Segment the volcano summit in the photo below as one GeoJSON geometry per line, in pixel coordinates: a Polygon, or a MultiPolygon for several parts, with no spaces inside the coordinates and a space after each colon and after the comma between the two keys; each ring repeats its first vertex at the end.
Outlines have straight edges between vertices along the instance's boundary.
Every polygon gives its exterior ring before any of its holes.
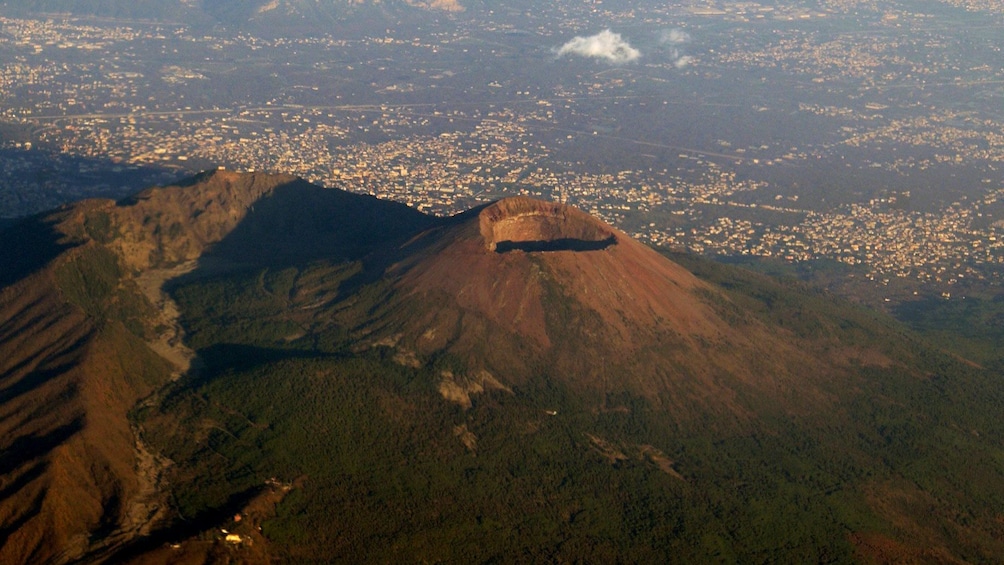
{"type": "Polygon", "coordinates": [[[512,250],[533,251],[577,251],[600,250],[616,243],[616,237],[606,226],[577,210],[554,203],[548,203],[521,197],[513,197],[494,203],[479,213],[480,230],[488,249],[501,253],[512,250]]]}
{"type": "Polygon", "coordinates": [[[659,252],[573,207],[516,196],[449,218],[431,218],[401,205],[313,185],[292,177],[217,171],[168,187],[150,188],[123,202],[88,201],[23,221],[0,234],[0,561],[14,562],[465,561],[989,561],[1004,553],[1001,531],[1004,430],[998,374],[941,352],[881,315],[838,302],[812,289],[684,255],[659,252]]]}

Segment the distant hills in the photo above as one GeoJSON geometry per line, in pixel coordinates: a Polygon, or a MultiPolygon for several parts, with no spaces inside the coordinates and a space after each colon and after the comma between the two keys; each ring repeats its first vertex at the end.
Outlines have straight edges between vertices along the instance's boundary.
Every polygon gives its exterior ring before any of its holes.
{"type": "Polygon", "coordinates": [[[192,23],[216,23],[230,26],[269,25],[294,26],[298,24],[323,25],[372,10],[376,13],[401,10],[429,10],[447,12],[459,12],[464,10],[462,3],[455,0],[389,0],[377,1],[355,0],[251,0],[236,2],[228,0],[168,0],[164,1],[142,0],[133,1],[113,0],[21,0],[0,2],[0,12],[22,16],[59,14],[192,23]]]}
{"type": "Polygon", "coordinates": [[[988,561],[1002,554],[1004,450],[999,374],[934,348],[886,317],[839,302],[813,289],[688,256],[661,254],[575,208],[524,198],[505,199],[450,218],[429,217],[399,204],[312,185],[294,177],[213,171],[170,187],[147,189],[122,202],[91,200],[20,221],[0,233],[0,557],[3,562],[464,561],[988,561]]]}

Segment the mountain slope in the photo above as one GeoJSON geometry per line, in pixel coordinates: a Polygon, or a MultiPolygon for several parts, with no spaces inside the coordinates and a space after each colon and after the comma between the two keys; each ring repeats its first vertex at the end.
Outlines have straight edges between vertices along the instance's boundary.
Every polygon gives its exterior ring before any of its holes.
{"type": "Polygon", "coordinates": [[[178,494],[183,515],[203,515],[272,477],[303,483],[263,526],[274,550],[287,560],[505,560],[515,552],[527,559],[726,560],[984,560],[996,555],[1002,502],[992,486],[1001,476],[1001,427],[993,413],[1001,395],[991,375],[941,354],[894,323],[798,287],[681,256],[701,277],[580,212],[560,205],[516,198],[437,222],[400,245],[380,247],[356,261],[321,261],[294,267],[283,265],[221,275],[197,272],[174,288],[192,344],[206,363],[206,372],[180,384],[146,422],[151,438],[178,463],[179,482],[199,484],[178,494]]]}
{"type": "Polygon", "coordinates": [[[0,523],[4,533],[0,560],[7,562],[71,561],[88,551],[103,551],[104,537],[130,538],[147,532],[159,506],[150,493],[157,470],[142,468],[142,450],[126,414],[181,369],[157,353],[166,351],[158,345],[176,338],[156,307],[158,286],[143,290],[140,277],[210,255],[218,264],[257,264],[253,250],[267,250],[297,260],[320,255],[353,257],[401,231],[412,231],[428,220],[405,207],[315,187],[292,177],[243,175],[220,171],[194,178],[183,186],[150,189],[125,202],[87,201],[48,215],[29,218],[1,233],[4,288],[0,292],[0,433],[2,444],[0,523]],[[257,226],[259,219],[285,229],[283,235],[270,237],[257,226]],[[313,239],[308,244],[297,238],[302,234],[293,225],[308,225],[313,239]],[[226,239],[237,231],[241,245],[226,239]],[[397,227],[382,229],[385,219],[397,227]],[[359,231],[369,231],[364,241],[359,238],[359,231]]]}
{"type": "MultiPolygon", "coordinates": [[[[509,334],[532,337],[547,354],[552,371],[573,380],[579,386],[595,384],[600,392],[623,390],[655,398],[669,391],[673,377],[658,370],[670,366],[689,375],[690,384],[717,388],[710,380],[718,365],[743,379],[743,355],[753,348],[788,349],[784,343],[765,334],[762,341],[751,345],[707,301],[723,298],[683,268],[623,234],[574,209],[522,199],[506,199],[485,209],[467,226],[461,226],[443,238],[451,243],[415,255],[416,263],[390,270],[389,275],[401,274],[398,285],[404,292],[404,301],[429,301],[433,295],[456,297],[457,317],[472,315],[490,318],[509,334]],[[633,381],[612,382],[616,373],[631,373],[633,381]],[[534,253],[520,250],[546,247],[554,243],[556,251],[534,253]],[[592,250],[588,242],[597,242],[604,247],[592,250]],[[466,266],[451,274],[458,264],[466,266]]],[[[436,338],[412,343],[420,353],[435,351],[436,345],[450,343],[449,350],[461,355],[477,347],[472,341],[487,339],[462,327],[451,334],[447,321],[429,326],[436,338]]],[[[499,340],[498,347],[505,347],[506,340],[499,340]]],[[[409,334],[419,335],[417,326],[409,334]]]]}
{"type": "Polygon", "coordinates": [[[842,304],[806,288],[683,255],[668,258],[572,207],[521,198],[506,199],[452,218],[430,218],[400,205],[310,185],[293,177],[216,171],[170,187],[149,189],[123,202],[89,201],[33,218],[0,234],[3,289],[0,293],[0,493],[1,561],[52,562],[413,561],[987,561],[1002,553],[1004,453],[999,376],[940,352],[883,317],[842,304]],[[221,539],[220,527],[242,537],[239,545],[221,539]]]}
{"type": "Polygon", "coordinates": [[[70,559],[88,547],[90,532],[131,527],[127,522],[129,507],[141,490],[133,456],[136,440],[125,415],[137,400],[168,380],[171,366],[148,349],[141,336],[132,333],[110,302],[139,298],[128,290],[115,287],[114,270],[101,271],[115,260],[86,244],[64,253],[48,269],[27,278],[0,293],[0,357],[2,428],[4,464],[0,469],[4,487],[2,518],[6,535],[0,554],[8,562],[47,562],[58,551],[70,559]]]}
{"type": "Polygon", "coordinates": [[[513,197],[447,221],[415,237],[402,248],[366,259],[360,272],[338,286],[342,293],[332,293],[330,286],[307,283],[290,289],[291,301],[278,315],[315,333],[337,328],[351,328],[352,350],[389,346],[397,356],[419,366],[444,357],[451,359],[453,379],[480,381],[486,374],[508,386],[519,386],[540,375],[572,387],[603,409],[607,397],[627,394],[643,398],[673,413],[679,422],[716,414],[716,425],[740,425],[751,418],[750,408],[734,401],[738,394],[761,397],[765,402],[783,402],[790,413],[813,411],[833,404],[835,379],[851,378],[859,365],[888,365],[893,361],[867,346],[834,348],[832,343],[798,342],[790,331],[756,319],[721,291],[628,236],[569,207],[513,197]],[[370,293],[370,299],[344,298],[345,291],[370,293]],[[810,376],[799,369],[815,365],[810,376]]]}

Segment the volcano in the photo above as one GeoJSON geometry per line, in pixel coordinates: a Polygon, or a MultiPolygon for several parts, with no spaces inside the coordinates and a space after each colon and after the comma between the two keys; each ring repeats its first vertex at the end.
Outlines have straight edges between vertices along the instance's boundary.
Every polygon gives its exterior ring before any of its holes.
{"type": "Polygon", "coordinates": [[[817,290],[685,255],[655,250],[571,206],[521,197],[507,198],[449,218],[429,217],[402,205],[312,185],[294,177],[214,171],[171,186],[147,189],[122,202],[87,201],[22,221],[0,233],[0,534],[3,562],[538,561],[849,561],[986,561],[1002,554],[1000,480],[1004,475],[999,375],[940,351],[879,314],[838,302],[817,290]]]}
{"type": "MultiPolygon", "coordinates": [[[[790,342],[791,332],[766,326],[749,316],[737,325],[738,307],[728,296],[661,254],[579,210],[556,203],[515,196],[446,220],[391,251],[370,259],[359,279],[371,281],[369,289],[381,289],[378,300],[349,306],[337,299],[326,309],[322,289],[297,291],[292,305],[312,305],[317,317],[303,322],[316,330],[328,323],[353,328],[356,349],[392,343],[397,356],[422,363],[447,355],[463,364],[465,373],[450,378],[479,380],[479,375],[488,375],[511,387],[543,373],[598,400],[617,394],[639,395],[669,408],[681,419],[713,411],[727,422],[747,419],[746,411],[729,402],[739,388],[751,394],[777,395],[800,389],[801,410],[826,397],[795,368],[813,364],[815,359],[790,342]]],[[[823,379],[834,367],[820,367],[813,379],[823,379]]]]}

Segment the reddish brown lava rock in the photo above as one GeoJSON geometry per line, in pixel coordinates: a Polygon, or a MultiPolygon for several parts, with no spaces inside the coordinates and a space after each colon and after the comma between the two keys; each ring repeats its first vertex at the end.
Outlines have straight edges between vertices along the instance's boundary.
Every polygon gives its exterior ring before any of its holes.
{"type": "Polygon", "coordinates": [[[497,202],[485,208],[479,215],[480,232],[488,250],[502,252],[515,249],[527,251],[598,250],[617,243],[615,235],[601,223],[581,211],[558,203],[539,201],[524,197],[512,197],[497,202]]]}

